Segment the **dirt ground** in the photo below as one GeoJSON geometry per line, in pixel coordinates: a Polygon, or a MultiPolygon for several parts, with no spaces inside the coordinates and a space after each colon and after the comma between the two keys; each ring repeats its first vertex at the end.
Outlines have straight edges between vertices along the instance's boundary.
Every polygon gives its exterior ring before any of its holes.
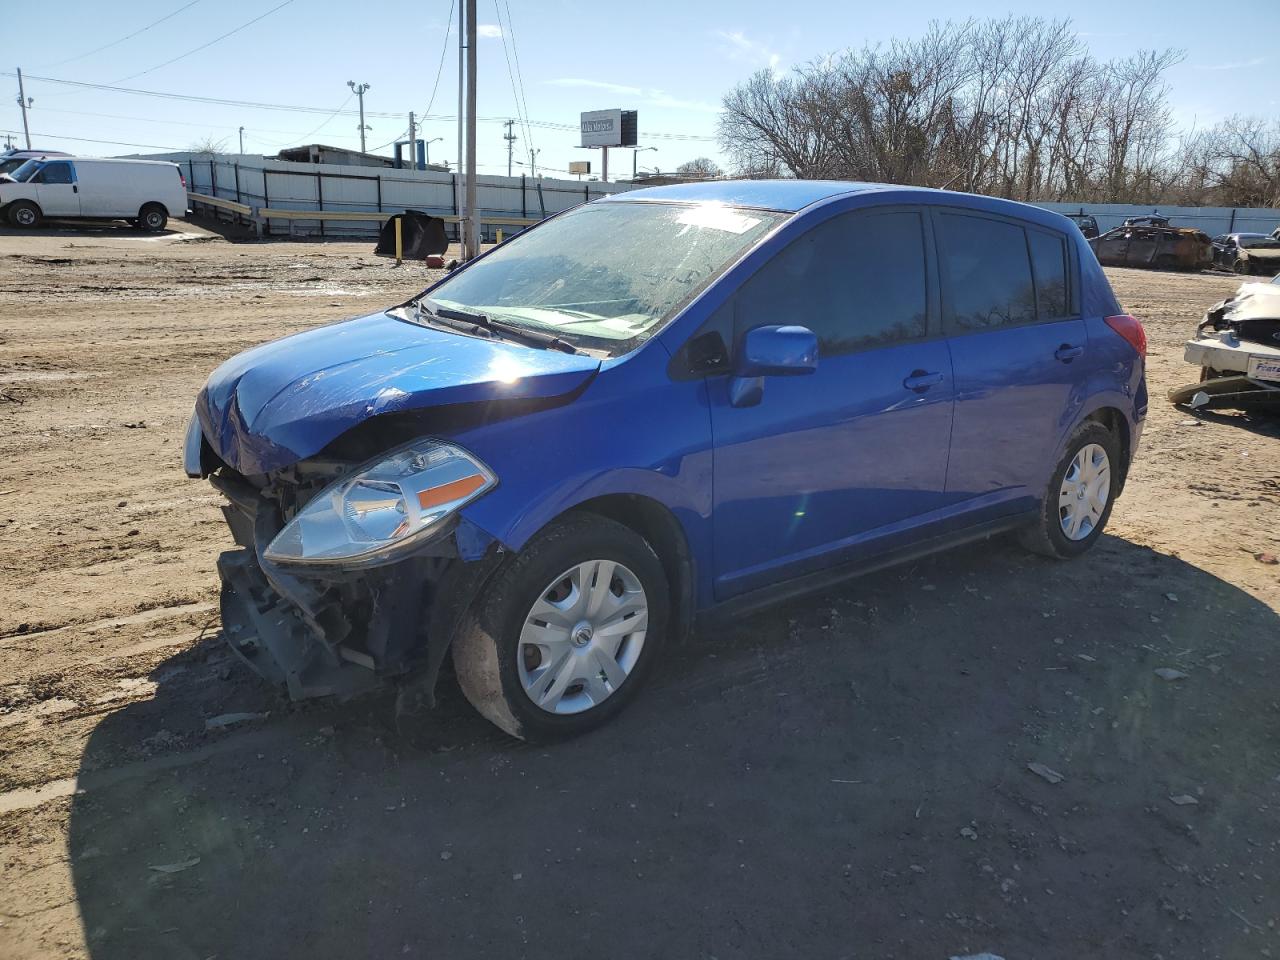
{"type": "Polygon", "coordinates": [[[181,474],[181,435],[199,385],[220,360],[259,341],[384,306],[424,287],[427,273],[371,256],[372,243],[235,244],[188,225],[157,239],[109,229],[0,235],[0,958],[394,957],[948,957],[988,951],[1013,958],[1280,957],[1280,568],[1254,556],[1280,553],[1280,430],[1274,422],[1174,410],[1162,396],[1194,375],[1179,347],[1206,306],[1236,288],[1234,277],[1108,270],[1121,301],[1147,324],[1152,411],[1129,485],[1098,548],[1069,565],[1031,558],[1005,538],[873,576],[698,637],[674,654],[646,695],[607,730],[548,749],[514,744],[473,714],[452,688],[431,716],[396,719],[390,692],[351,703],[291,706],[230,659],[220,641],[213,560],[228,541],[212,489],[181,474]],[[242,722],[206,730],[207,719],[250,713],[242,722]],[[1065,777],[1053,784],[1027,768],[1042,763],[1065,777]]]}

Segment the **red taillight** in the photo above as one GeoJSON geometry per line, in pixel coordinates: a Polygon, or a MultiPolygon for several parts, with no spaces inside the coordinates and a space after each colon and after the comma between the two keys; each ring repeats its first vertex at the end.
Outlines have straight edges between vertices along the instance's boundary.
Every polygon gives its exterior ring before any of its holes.
{"type": "Polygon", "coordinates": [[[179,170],[179,174],[182,186],[185,190],[187,187],[187,182],[184,174],[179,170]]]}
{"type": "Polygon", "coordinates": [[[1105,322],[1119,335],[1129,343],[1141,357],[1145,358],[1147,353],[1147,338],[1143,326],[1137,319],[1130,315],[1117,315],[1105,318],[1105,322]]]}

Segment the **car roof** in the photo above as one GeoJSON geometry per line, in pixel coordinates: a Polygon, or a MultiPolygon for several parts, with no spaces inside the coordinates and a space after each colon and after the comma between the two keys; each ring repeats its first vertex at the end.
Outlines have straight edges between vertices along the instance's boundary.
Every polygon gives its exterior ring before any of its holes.
{"type": "Polygon", "coordinates": [[[795,212],[816,202],[850,194],[885,189],[888,185],[857,182],[810,180],[723,180],[671,185],[639,189],[611,195],[608,200],[633,201],[687,202],[711,202],[789,212],[795,212]]]}
{"type": "Polygon", "coordinates": [[[926,202],[936,205],[948,205],[1017,218],[1057,229],[1065,229],[1071,223],[1058,213],[1028,204],[988,196],[905,185],[847,181],[801,180],[721,180],[638,189],[610,195],[597,202],[660,202],[683,203],[710,202],[793,213],[820,202],[843,196],[877,194],[903,203],[926,202]]]}

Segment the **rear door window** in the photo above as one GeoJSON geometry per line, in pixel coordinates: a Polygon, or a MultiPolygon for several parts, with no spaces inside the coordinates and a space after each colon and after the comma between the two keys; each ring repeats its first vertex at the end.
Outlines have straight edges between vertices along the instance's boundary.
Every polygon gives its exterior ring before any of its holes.
{"type": "Polygon", "coordinates": [[[936,217],[943,288],[943,315],[946,328],[953,333],[992,329],[1034,322],[1036,318],[1036,299],[1025,231],[1021,226],[1010,222],[960,214],[944,213],[936,217]]]}
{"type": "Polygon", "coordinates": [[[924,337],[928,334],[926,270],[923,219],[919,211],[896,211],[846,213],[816,226],[777,254],[746,282],[736,298],[736,336],[761,325],[796,324],[808,327],[818,336],[821,355],[827,356],[924,337]]]}

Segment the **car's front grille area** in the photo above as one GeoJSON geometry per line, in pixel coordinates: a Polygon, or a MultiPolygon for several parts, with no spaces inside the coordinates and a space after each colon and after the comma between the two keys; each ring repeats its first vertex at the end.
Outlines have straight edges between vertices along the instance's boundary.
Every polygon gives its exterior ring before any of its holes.
{"type": "Polygon", "coordinates": [[[1280,318],[1276,319],[1248,319],[1240,321],[1235,324],[1237,336],[1240,340],[1266,344],[1275,347],[1280,347],[1280,318]]]}

